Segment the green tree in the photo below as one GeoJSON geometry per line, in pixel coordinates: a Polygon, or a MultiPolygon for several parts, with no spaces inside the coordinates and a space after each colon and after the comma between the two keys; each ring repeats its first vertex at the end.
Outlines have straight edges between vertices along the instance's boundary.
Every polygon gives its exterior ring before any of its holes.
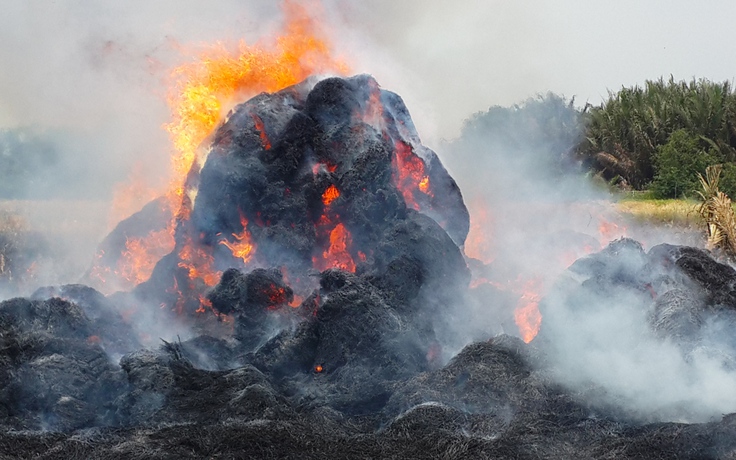
{"type": "Polygon", "coordinates": [[[635,189],[645,189],[657,173],[655,158],[661,146],[666,145],[675,131],[685,129],[695,136],[700,136],[726,161],[736,161],[736,96],[729,82],[717,83],[706,80],[694,80],[687,82],[661,79],[647,82],[643,87],[636,86],[609,93],[608,100],[591,110],[586,139],[579,150],[592,168],[608,179],[619,176],[635,189]]]}
{"type": "Polygon", "coordinates": [[[654,160],[656,172],[651,188],[656,198],[678,198],[682,196],[693,196],[700,187],[698,174],[704,175],[707,167],[721,162],[722,158],[719,152],[713,148],[706,149],[707,143],[699,136],[684,129],[680,129],[671,134],[667,143],[658,147],[654,160]]]}

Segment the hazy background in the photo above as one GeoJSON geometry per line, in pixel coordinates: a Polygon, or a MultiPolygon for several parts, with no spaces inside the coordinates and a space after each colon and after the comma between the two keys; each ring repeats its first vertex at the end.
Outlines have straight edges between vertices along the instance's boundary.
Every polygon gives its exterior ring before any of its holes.
{"type": "MultiPolygon", "coordinates": [[[[577,103],[599,103],[609,90],[672,74],[677,80],[704,77],[715,80],[733,80],[732,56],[736,55],[735,3],[724,0],[701,2],[682,1],[539,1],[461,0],[457,1],[325,0],[329,30],[338,53],[345,56],[357,72],[372,72],[383,86],[403,95],[423,137],[431,147],[458,134],[463,119],[492,105],[509,105],[548,90],[576,98],[577,103]]],[[[77,180],[105,191],[111,182],[124,177],[134,161],[142,159],[155,172],[168,165],[168,138],[160,126],[168,120],[165,97],[169,67],[182,59],[180,47],[205,41],[246,39],[249,43],[277,28],[280,15],[277,2],[270,0],[202,2],[187,0],[99,2],[64,1],[60,2],[0,0],[0,129],[32,126],[66,132],[58,140],[60,172],[70,171],[77,180]]]]}

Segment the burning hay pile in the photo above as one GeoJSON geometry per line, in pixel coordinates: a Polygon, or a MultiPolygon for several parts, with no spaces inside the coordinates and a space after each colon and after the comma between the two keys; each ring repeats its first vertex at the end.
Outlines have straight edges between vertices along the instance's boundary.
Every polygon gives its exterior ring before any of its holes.
{"type": "Polygon", "coordinates": [[[687,362],[704,353],[725,367],[733,367],[733,348],[712,346],[704,332],[717,316],[729,319],[735,306],[736,271],[697,249],[662,245],[645,252],[634,240],[618,240],[603,251],[576,262],[540,306],[545,319],[539,336],[530,343],[503,334],[472,343],[457,332],[474,319],[464,307],[485,291],[484,302],[510,315],[515,303],[494,290],[469,289],[471,274],[461,250],[470,224],[460,191],[433,151],[422,145],[400,96],[380,88],[370,76],[306,81],[273,94],[262,94],[236,107],[212,138],[209,153],[189,173],[178,210],[158,199],[117,227],[106,240],[89,278],[115,277],[130,236],[161,233],[173,221],[171,249],[157,261],[150,277],[130,291],[107,296],[82,285],[40,289],[29,299],[13,299],[0,304],[0,424],[0,453],[15,457],[66,458],[382,458],[557,458],[726,457],[736,452],[736,422],[733,416],[712,417],[712,411],[663,415],[709,421],[702,424],[659,423],[621,409],[616,391],[601,399],[590,397],[608,391],[592,378],[582,388],[559,377],[559,322],[580,299],[595,295],[633,298],[647,318],[645,326],[662,341],[675,342],[687,362]],[[131,316],[160,324],[184,324],[196,332],[189,339],[164,342],[162,346],[142,348],[149,338],[131,326],[131,316]]]}

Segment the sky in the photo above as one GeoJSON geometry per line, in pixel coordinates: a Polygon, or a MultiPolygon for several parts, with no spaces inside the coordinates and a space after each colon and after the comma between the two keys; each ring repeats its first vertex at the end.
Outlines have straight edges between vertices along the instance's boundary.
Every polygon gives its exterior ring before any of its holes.
{"type": "MultiPolygon", "coordinates": [[[[736,72],[731,60],[736,56],[736,30],[731,23],[736,14],[736,2],[717,0],[699,2],[648,0],[565,0],[547,1],[517,0],[393,1],[323,0],[327,27],[338,55],[348,56],[354,71],[372,73],[383,87],[399,93],[405,99],[425,143],[432,147],[459,134],[464,118],[495,105],[507,106],[549,90],[575,99],[578,105],[600,103],[609,91],[657,78],[733,80],[736,72]]],[[[110,184],[130,170],[133,163],[143,161],[152,171],[165,167],[171,146],[162,126],[169,119],[165,101],[167,71],[182,58],[176,51],[191,44],[242,39],[252,42],[276,30],[281,16],[276,2],[269,0],[227,0],[212,2],[185,0],[84,2],[80,1],[0,0],[0,129],[31,126],[74,132],[68,154],[88,162],[100,159],[99,184],[110,184]]]]}

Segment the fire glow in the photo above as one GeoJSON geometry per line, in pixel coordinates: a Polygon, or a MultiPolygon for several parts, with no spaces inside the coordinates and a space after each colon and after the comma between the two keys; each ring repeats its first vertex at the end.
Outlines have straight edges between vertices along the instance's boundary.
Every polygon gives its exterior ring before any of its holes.
{"type": "Polygon", "coordinates": [[[410,145],[398,140],[395,144],[395,153],[392,159],[394,174],[394,182],[398,187],[408,206],[416,210],[420,210],[420,206],[416,199],[416,190],[425,195],[432,196],[430,188],[429,178],[425,172],[425,165],[422,159],[416,155],[410,145]]]}
{"type": "Polygon", "coordinates": [[[340,196],[340,192],[334,185],[330,185],[325,191],[322,196],[322,201],[325,206],[330,206],[331,203],[340,196]]]}
{"type": "MultiPolygon", "coordinates": [[[[179,258],[178,267],[185,272],[189,280],[179,279],[179,284],[188,284],[189,291],[201,292],[201,286],[212,287],[217,283],[224,267],[215,263],[215,247],[224,246],[242,265],[248,265],[256,255],[257,248],[248,229],[249,220],[241,214],[242,231],[229,234],[211,243],[201,235],[187,235],[174,239],[175,229],[189,220],[198,191],[195,179],[206,159],[208,150],[204,144],[224,118],[228,109],[237,102],[261,92],[275,92],[313,75],[327,72],[345,74],[348,70],[346,64],[331,56],[329,43],[322,36],[315,20],[296,2],[287,1],[283,3],[286,21],[283,34],[274,45],[238,43],[236,47],[218,44],[198,53],[197,61],[177,67],[173,73],[173,89],[168,98],[173,119],[166,127],[176,151],[172,159],[173,177],[162,201],[171,216],[167,228],[139,238],[129,238],[118,269],[133,286],[149,279],[157,261],[174,249],[179,258]]],[[[393,148],[391,155],[391,179],[408,207],[421,212],[433,207],[434,192],[429,168],[414,142],[396,137],[387,126],[389,114],[384,112],[380,88],[375,82],[368,98],[352,116],[376,129],[393,148]]],[[[334,183],[324,190],[321,198],[324,209],[315,226],[318,245],[312,253],[312,266],[319,271],[333,268],[356,272],[356,261],[366,263],[371,248],[353,247],[352,234],[338,216],[341,192],[334,183]]],[[[471,214],[474,219],[465,247],[465,253],[489,263],[493,258],[488,239],[478,232],[489,220],[485,210],[476,207],[471,214]]],[[[515,315],[524,340],[531,340],[539,328],[541,317],[532,298],[529,302],[520,302],[515,315]]],[[[252,113],[252,128],[266,151],[276,148],[272,143],[279,135],[269,130],[268,119],[252,113]]],[[[336,173],[337,164],[317,162],[310,165],[314,175],[336,173]]],[[[248,216],[257,227],[269,226],[270,222],[257,215],[248,216]]],[[[200,300],[199,309],[210,306],[200,300]]],[[[185,302],[179,298],[177,310],[185,302]]]]}
{"type": "Polygon", "coordinates": [[[235,242],[231,242],[226,239],[220,241],[220,244],[228,248],[234,257],[242,260],[244,264],[247,264],[252,258],[255,247],[251,240],[251,236],[247,229],[248,221],[242,214],[240,219],[243,230],[241,233],[233,233],[232,236],[235,240],[235,242]]]}
{"type": "Polygon", "coordinates": [[[538,307],[541,299],[540,291],[541,291],[540,281],[535,279],[524,284],[523,291],[514,312],[514,318],[522,339],[527,343],[534,339],[538,333],[542,322],[542,317],[538,307]]]}
{"type": "Polygon", "coordinates": [[[354,273],[356,270],[356,265],[348,250],[351,240],[351,235],[345,226],[339,222],[329,233],[329,245],[327,249],[321,253],[321,257],[317,256],[313,257],[313,266],[320,271],[332,268],[339,268],[354,273]]]}
{"type": "MultiPolygon", "coordinates": [[[[174,231],[179,221],[188,220],[196,190],[186,190],[187,177],[204,163],[207,149],[201,147],[225,116],[228,109],[237,101],[262,92],[274,92],[299,82],[312,75],[330,73],[344,75],[350,70],[345,62],[332,56],[331,47],[317,20],[306,7],[293,1],[286,0],[282,4],[285,20],[281,34],[271,43],[258,43],[251,45],[242,41],[234,45],[218,43],[196,53],[196,59],[172,70],[172,89],[167,97],[173,120],[165,125],[175,150],[171,160],[172,176],[166,191],[158,192],[142,186],[141,173],[132,174],[130,186],[120,187],[115,199],[116,221],[127,216],[117,215],[121,212],[129,213],[133,206],[130,202],[131,190],[147,190],[144,200],[163,195],[162,213],[171,216],[166,228],[139,238],[129,238],[118,262],[117,268],[112,270],[99,266],[93,267],[90,277],[99,281],[99,287],[107,292],[118,287],[130,288],[149,279],[155,265],[161,257],[175,249],[174,231]],[[113,277],[123,286],[112,286],[106,281],[113,277]]],[[[186,269],[191,280],[200,279],[208,286],[214,285],[220,272],[213,269],[212,252],[188,237],[177,250],[182,260],[180,267],[186,269]]],[[[234,256],[246,263],[252,258],[255,248],[243,223],[243,234],[233,234],[234,241],[223,240],[219,243],[230,249],[234,256]]],[[[265,151],[272,148],[263,120],[253,114],[253,121],[265,151]]],[[[327,170],[334,171],[333,165],[326,165],[327,170]]]]}

